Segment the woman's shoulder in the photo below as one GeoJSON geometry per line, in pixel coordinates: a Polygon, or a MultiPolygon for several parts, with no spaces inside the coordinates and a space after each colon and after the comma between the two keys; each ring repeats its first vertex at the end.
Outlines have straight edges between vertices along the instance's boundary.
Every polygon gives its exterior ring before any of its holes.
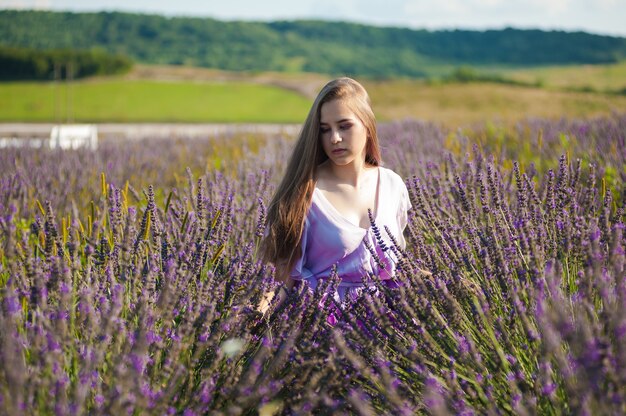
{"type": "Polygon", "coordinates": [[[380,166],[379,168],[381,173],[381,177],[384,176],[388,184],[392,185],[396,187],[406,187],[404,179],[401,176],[391,169],[380,166]]]}
{"type": "Polygon", "coordinates": [[[401,212],[405,212],[412,207],[411,206],[407,185],[402,177],[392,170],[387,168],[381,167],[381,185],[382,183],[382,178],[385,178],[386,189],[383,191],[388,196],[390,200],[396,201],[401,212]]]}

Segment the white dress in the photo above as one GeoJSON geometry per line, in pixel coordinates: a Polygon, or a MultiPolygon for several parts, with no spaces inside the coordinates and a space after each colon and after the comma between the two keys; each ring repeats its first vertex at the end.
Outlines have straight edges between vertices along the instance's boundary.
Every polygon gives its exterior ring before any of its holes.
{"type": "Polygon", "coordinates": [[[377,275],[383,280],[390,280],[394,274],[397,259],[394,253],[388,248],[392,243],[383,226],[387,227],[401,248],[405,247],[403,232],[407,224],[407,212],[411,207],[407,189],[401,177],[391,170],[379,166],[378,193],[374,222],[387,249],[377,243],[374,229],[371,225],[365,229],[351,222],[341,215],[318,188],[314,189],[311,205],[306,216],[302,237],[302,254],[290,274],[291,278],[308,283],[314,290],[320,279],[329,278],[334,264],[341,279],[336,297],[343,301],[349,293],[358,293],[365,285],[372,284],[367,282],[367,276],[371,273],[377,275]],[[367,242],[376,253],[384,267],[379,267],[371,252],[367,247],[367,242]]]}

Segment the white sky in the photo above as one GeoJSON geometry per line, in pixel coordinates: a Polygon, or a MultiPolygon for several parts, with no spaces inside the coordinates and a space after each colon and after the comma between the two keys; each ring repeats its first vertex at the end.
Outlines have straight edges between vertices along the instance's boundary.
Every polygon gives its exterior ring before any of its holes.
{"type": "Polygon", "coordinates": [[[344,20],[378,25],[433,29],[444,28],[459,28],[480,29],[505,27],[555,29],[571,31],[580,30],[596,33],[626,36],[626,0],[380,0],[265,0],[178,0],[174,1],[156,0],[0,0],[0,9],[13,8],[32,8],[58,10],[85,11],[116,10],[159,14],[210,17],[226,20],[266,20],[305,19],[344,20]]]}

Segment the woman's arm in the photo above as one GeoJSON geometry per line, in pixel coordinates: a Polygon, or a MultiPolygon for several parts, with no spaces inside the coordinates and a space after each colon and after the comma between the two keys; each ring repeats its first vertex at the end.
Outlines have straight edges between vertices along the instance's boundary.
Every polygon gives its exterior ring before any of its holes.
{"type": "Polygon", "coordinates": [[[290,278],[289,271],[287,264],[283,262],[276,266],[275,280],[279,283],[279,286],[274,290],[269,291],[264,294],[258,309],[263,315],[268,309],[275,296],[279,296],[278,305],[282,304],[285,300],[288,294],[292,289],[295,283],[294,279],[290,278]]]}

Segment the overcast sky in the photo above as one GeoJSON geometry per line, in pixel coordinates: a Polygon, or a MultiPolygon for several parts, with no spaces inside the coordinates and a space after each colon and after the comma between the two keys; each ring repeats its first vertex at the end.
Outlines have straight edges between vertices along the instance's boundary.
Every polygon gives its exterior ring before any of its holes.
{"type": "Polygon", "coordinates": [[[265,0],[178,0],[174,1],[156,0],[0,0],[0,8],[29,8],[82,11],[118,10],[159,14],[210,17],[227,20],[274,20],[311,18],[329,20],[345,20],[379,25],[434,29],[441,28],[467,28],[474,29],[501,28],[507,26],[522,28],[558,29],[567,31],[582,30],[595,33],[626,36],[626,0],[379,0],[265,0]]]}

